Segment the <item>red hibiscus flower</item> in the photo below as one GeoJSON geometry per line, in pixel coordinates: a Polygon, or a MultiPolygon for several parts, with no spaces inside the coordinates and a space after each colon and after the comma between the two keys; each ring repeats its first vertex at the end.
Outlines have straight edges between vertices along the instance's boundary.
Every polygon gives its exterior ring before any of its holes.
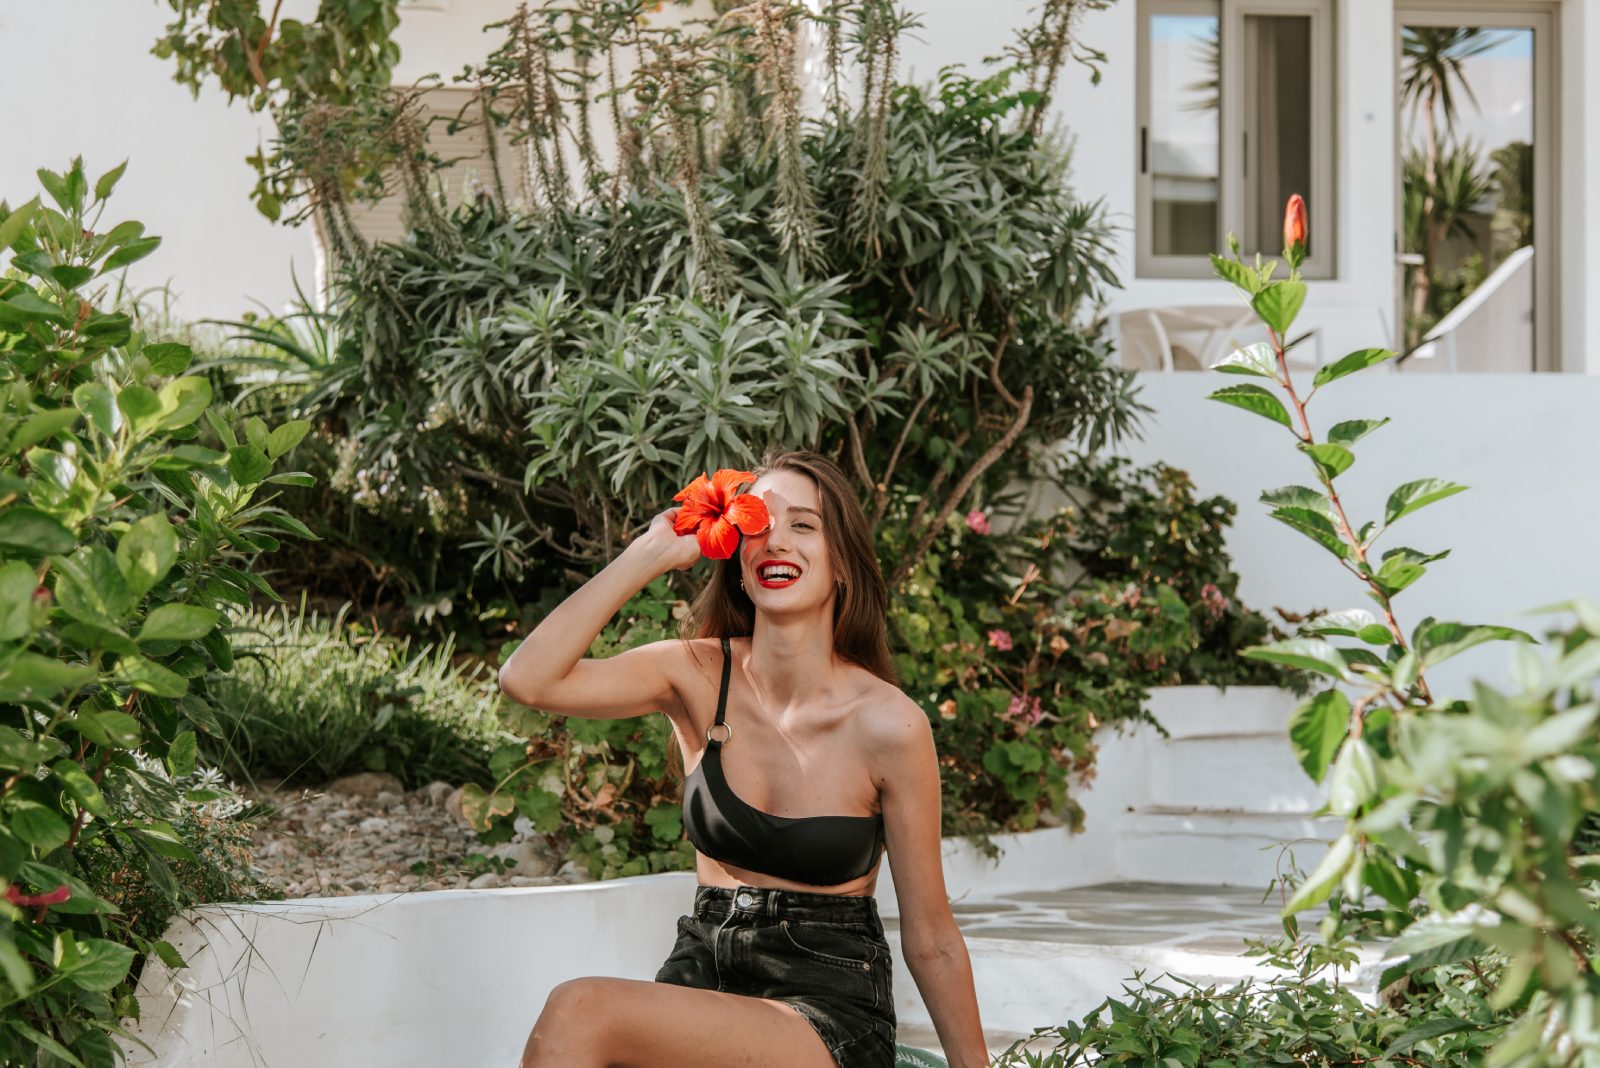
{"type": "Polygon", "coordinates": [[[722,560],[730,558],[737,549],[740,534],[753,535],[764,532],[770,524],[770,516],[764,500],[751,494],[735,494],[734,489],[739,483],[754,481],[754,473],[733,469],[721,469],[708,478],[703,472],[672,499],[683,503],[674,520],[674,530],[679,535],[695,534],[704,557],[722,560]]]}

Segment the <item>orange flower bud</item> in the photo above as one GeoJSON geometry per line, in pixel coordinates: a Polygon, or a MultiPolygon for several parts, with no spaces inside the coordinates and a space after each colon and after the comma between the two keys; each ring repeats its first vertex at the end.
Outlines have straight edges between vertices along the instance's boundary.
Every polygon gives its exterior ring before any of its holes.
{"type": "Polygon", "coordinates": [[[1284,247],[1286,255],[1295,250],[1303,252],[1306,241],[1308,225],[1306,204],[1301,195],[1295,192],[1289,199],[1286,205],[1283,228],[1284,240],[1284,247]]]}

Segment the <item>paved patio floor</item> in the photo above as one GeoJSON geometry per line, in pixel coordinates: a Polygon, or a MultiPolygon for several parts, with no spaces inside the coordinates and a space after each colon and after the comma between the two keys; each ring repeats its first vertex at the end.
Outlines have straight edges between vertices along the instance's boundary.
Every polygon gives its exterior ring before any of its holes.
{"type": "MultiPolygon", "coordinates": [[[[1086,955],[1102,948],[1106,957],[1141,961],[1128,967],[1126,977],[1131,980],[1133,968],[1176,954],[1187,962],[1214,962],[1216,975],[1252,971],[1256,961],[1238,961],[1248,939],[1267,939],[1282,933],[1277,892],[1265,901],[1266,888],[1123,882],[1075,888],[999,894],[989,899],[954,902],[951,909],[967,940],[976,973],[986,958],[1061,956],[1063,968],[1079,969],[1086,955]]],[[[901,1022],[898,1041],[942,1053],[937,1036],[931,1025],[901,1022]]],[[[997,1053],[1028,1033],[1000,1031],[985,1021],[990,1053],[997,1053]]],[[[885,917],[884,924],[892,942],[898,942],[898,918],[885,917]]],[[[1041,1052],[1055,1045],[1052,1037],[1030,1041],[1027,1048],[1041,1052]]],[[[1051,1027],[1066,1020],[1039,1019],[1037,1027],[1051,1027]]],[[[1198,981],[1209,981],[1206,975],[1188,975],[1198,981]]],[[[1115,987],[1102,992],[1107,996],[1121,992],[1115,987]]],[[[904,970],[897,973],[897,982],[906,981],[904,970]]],[[[1155,979],[1155,973],[1147,968],[1145,977],[1155,979]]]]}

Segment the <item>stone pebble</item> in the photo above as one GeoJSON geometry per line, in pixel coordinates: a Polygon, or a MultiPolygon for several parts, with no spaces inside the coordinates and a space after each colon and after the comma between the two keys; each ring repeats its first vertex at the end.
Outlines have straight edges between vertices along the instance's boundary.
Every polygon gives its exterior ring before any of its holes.
{"type": "Polygon", "coordinates": [[[365,772],[340,778],[318,789],[286,788],[272,781],[238,788],[242,796],[277,809],[254,829],[252,868],[259,877],[290,899],[457,889],[536,886],[593,881],[572,861],[564,862],[524,817],[518,817],[512,840],[489,846],[481,844],[461,813],[461,787],[437,780],[409,792],[392,773],[365,772]],[[517,861],[503,873],[491,869],[474,874],[464,861],[470,852],[517,861]],[[424,863],[420,874],[410,870],[418,860],[424,863]]]}

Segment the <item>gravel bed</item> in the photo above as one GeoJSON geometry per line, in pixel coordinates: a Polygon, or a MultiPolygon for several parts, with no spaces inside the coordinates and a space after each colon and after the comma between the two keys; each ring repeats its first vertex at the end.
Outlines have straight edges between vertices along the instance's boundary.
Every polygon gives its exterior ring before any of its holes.
{"type": "Polygon", "coordinates": [[[460,814],[461,788],[441,780],[409,792],[393,774],[368,772],[347,776],[318,789],[286,789],[264,782],[260,789],[238,788],[242,797],[276,806],[277,812],[253,832],[253,866],[260,877],[292,899],[452,889],[530,886],[593,881],[571,861],[563,862],[521,816],[513,840],[484,847],[460,814]],[[493,860],[468,864],[467,856],[475,852],[493,860]]]}

